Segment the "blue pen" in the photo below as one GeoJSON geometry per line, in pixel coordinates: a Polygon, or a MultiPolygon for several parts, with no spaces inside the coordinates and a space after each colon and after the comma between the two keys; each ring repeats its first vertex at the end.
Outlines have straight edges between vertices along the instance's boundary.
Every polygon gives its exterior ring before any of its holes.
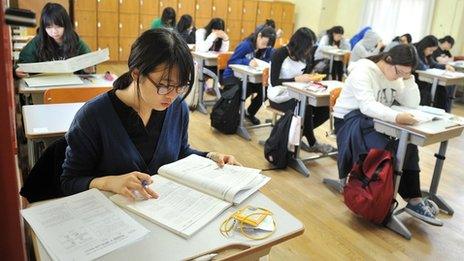
{"type": "Polygon", "coordinates": [[[141,184],[144,188],[148,188],[148,184],[147,180],[143,180],[142,179],[141,184]]]}

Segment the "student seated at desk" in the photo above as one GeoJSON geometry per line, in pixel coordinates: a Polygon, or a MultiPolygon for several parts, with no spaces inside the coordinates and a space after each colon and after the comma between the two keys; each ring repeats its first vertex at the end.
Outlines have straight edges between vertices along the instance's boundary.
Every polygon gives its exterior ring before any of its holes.
{"type": "MultiPolygon", "coordinates": [[[[343,39],[344,30],[342,26],[335,26],[328,30],[327,30],[326,34],[320,40],[314,56],[315,70],[322,73],[329,74],[329,60],[324,58],[323,50],[334,49],[351,50],[349,42],[343,39]]],[[[332,78],[334,80],[342,81],[344,70],[342,61],[333,61],[332,78]]]]}
{"type": "MultiPolygon", "coordinates": [[[[293,111],[298,102],[290,96],[285,86],[282,86],[283,82],[309,82],[313,80],[312,76],[308,73],[311,71],[312,64],[311,49],[316,40],[314,32],[308,28],[302,27],[297,30],[292,36],[288,45],[275,50],[271,60],[270,75],[270,83],[267,91],[271,107],[284,112],[288,110],[293,111]]],[[[329,106],[319,107],[314,107],[307,104],[304,122],[303,134],[306,138],[312,152],[330,153],[335,148],[327,144],[317,142],[314,133],[314,129],[324,123],[329,117],[329,106]]]]}
{"type": "MultiPolygon", "coordinates": [[[[455,71],[454,67],[448,64],[441,64],[434,60],[433,55],[434,51],[438,50],[438,41],[436,37],[432,35],[428,35],[415,44],[414,45],[417,51],[418,57],[418,63],[417,70],[426,70],[432,68],[445,69],[451,71],[455,71]]],[[[433,107],[441,108],[449,112],[451,108],[451,103],[452,97],[450,97],[454,92],[449,95],[448,88],[452,90],[452,87],[443,87],[437,86],[433,103],[433,107]]],[[[421,98],[420,104],[429,106],[432,102],[431,89],[431,84],[427,82],[420,81],[419,79],[415,79],[419,87],[421,98]]]]}
{"type": "MultiPolygon", "coordinates": [[[[417,55],[415,49],[412,45],[399,45],[394,47],[388,52],[360,60],[349,69],[351,70],[334,108],[334,123],[339,153],[337,161],[340,178],[346,178],[354,163],[358,161],[359,155],[367,152],[372,148],[386,149],[387,145],[393,140],[389,137],[374,130],[373,118],[395,123],[409,125],[417,122],[411,114],[404,112],[398,112],[390,108],[394,101],[409,107],[418,107],[420,99],[419,90],[412,74],[412,70],[417,64],[417,55]]],[[[430,224],[440,226],[444,224],[436,217],[437,211],[428,200],[422,199],[419,174],[420,172],[418,151],[417,146],[408,144],[398,193],[407,201],[406,212],[430,224]]],[[[395,142],[395,147],[399,144],[395,142]]]]}
{"type": "Polygon", "coordinates": [[[195,43],[195,48],[197,52],[206,52],[210,51],[219,52],[227,52],[229,49],[229,36],[225,32],[225,23],[223,19],[219,18],[212,18],[205,28],[201,28],[196,30],[195,43]]]}
{"type": "Polygon", "coordinates": [[[355,62],[361,59],[366,58],[370,56],[379,54],[383,48],[384,46],[381,37],[375,32],[371,30],[368,30],[365,34],[361,41],[357,42],[355,46],[353,48],[350,59],[350,63],[355,62]]]}
{"type": "Polygon", "coordinates": [[[191,149],[188,143],[188,134],[189,110],[182,97],[183,94],[188,95],[194,80],[194,70],[193,59],[187,45],[179,35],[171,30],[161,28],[146,31],[133,43],[128,61],[129,70],[115,81],[113,90],[98,96],[84,105],[77,113],[66,135],[68,145],[61,178],[61,183],[64,194],[69,195],[93,188],[109,191],[134,198],[133,190],[138,191],[144,198],[157,197],[156,193],[143,185],[152,183],[150,175],[155,175],[159,167],[192,154],[208,157],[220,164],[238,164],[233,156],[212,152],[207,153],[191,149]]]}
{"type": "Polygon", "coordinates": [[[386,52],[388,51],[395,46],[401,44],[411,44],[412,42],[412,36],[408,33],[405,34],[401,36],[397,36],[391,40],[393,41],[385,47],[384,51],[386,52]]]}
{"type": "MultiPolygon", "coordinates": [[[[275,43],[276,36],[275,31],[272,27],[265,26],[248,37],[238,44],[228,62],[228,65],[237,64],[248,65],[252,67],[258,67],[258,63],[254,59],[256,58],[270,63],[273,48],[272,44],[275,43]]],[[[258,94],[251,100],[251,102],[245,113],[245,117],[254,125],[260,125],[260,120],[255,116],[263,102],[263,87],[261,83],[258,84],[249,82],[247,86],[247,97],[254,93],[258,94]]],[[[223,76],[225,89],[228,89],[237,84],[241,86],[242,84],[241,80],[234,76],[233,70],[228,66],[225,70],[223,76]]]]}
{"type": "Polygon", "coordinates": [[[151,29],[162,28],[176,28],[176,14],[175,10],[171,7],[167,7],[163,9],[163,10],[161,18],[154,19],[151,25],[151,29]]]}
{"type": "Polygon", "coordinates": [[[196,29],[194,26],[193,20],[192,16],[191,16],[187,14],[181,16],[177,25],[177,30],[182,37],[187,43],[188,44],[195,44],[195,37],[196,29]]]}
{"type": "MultiPolygon", "coordinates": [[[[21,51],[17,63],[31,63],[65,59],[69,58],[90,52],[90,49],[87,45],[77,34],[74,30],[70,17],[64,7],[56,3],[47,3],[42,10],[41,14],[40,25],[38,29],[38,33],[21,51]]],[[[15,70],[15,76],[19,78],[26,77],[28,74],[17,68],[15,70]]],[[[94,72],[94,67],[90,67],[83,70],[86,73],[90,73],[94,72]]]]}
{"type": "Polygon", "coordinates": [[[451,48],[452,49],[455,42],[454,38],[449,35],[446,36],[440,39],[438,39],[439,43],[439,45],[437,49],[433,52],[432,56],[436,62],[437,61],[440,64],[448,64],[446,63],[451,62],[454,60],[452,55],[450,52],[451,48]]]}
{"type": "Polygon", "coordinates": [[[276,29],[276,25],[274,20],[272,19],[266,19],[264,24],[261,24],[256,27],[255,31],[259,31],[260,30],[265,26],[269,26],[276,30],[276,39],[281,37],[283,33],[282,29],[278,28],[279,29],[276,29]]]}

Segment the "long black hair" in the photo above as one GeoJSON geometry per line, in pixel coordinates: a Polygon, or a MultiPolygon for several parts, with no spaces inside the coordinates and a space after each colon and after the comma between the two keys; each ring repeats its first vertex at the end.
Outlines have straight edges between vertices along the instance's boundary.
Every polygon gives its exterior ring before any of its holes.
{"type": "Polygon", "coordinates": [[[381,53],[380,54],[368,57],[366,58],[376,63],[382,60],[389,64],[394,65],[399,65],[411,67],[414,70],[418,63],[416,50],[412,44],[399,44],[390,49],[389,51],[381,53]]]}
{"type": "Polygon", "coordinates": [[[163,10],[161,18],[161,22],[163,26],[168,27],[175,28],[176,26],[176,14],[175,10],[171,7],[167,7],[163,9],[163,10]]]}
{"type": "Polygon", "coordinates": [[[429,36],[426,36],[418,42],[413,45],[416,47],[417,51],[419,57],[422,61],[427,62],[427,57],[425,57],[425,49],[429,47],[438,47],[438,41],[436,37],[432,35],[427,35],[429,36]]]}
{"type": "Polygon", "coordinates": [[[263,26],[263,27],[257,30],[246,38],[244,39],[251,41],[253,46],[253,49],[256,49],[256,42],[259,35],[262,37],[269,38],[268,47],[273,47],[275,43],[276,38],[276,34],[275,29],[270,26],[263,26]]]}
{"type": "Polygon", "coordinates": [[[447,42],[450,43],[450,44],[452,48],[455,42],[454,38],[452,36],[448,35],[444,37],[439,39],[438,41],[441,43],[447,42]]]}
{"type": "Polygon", "coordinates": [[[339,41],[335,41],[333,35],[334,34],[339,34],[343,35],[344,34],[344,30],[342,26],[335,26],[326,31],[329,39],[329,45],[332,46],[334,44],[338,46],[339,48],[341,40],[339,41]]]}
{"type": "MultiPolygon", "coordinates": [[[[220,30],[224,31],[225,29],[225,23],[223,19],[219,18],[214,18],[210,20],[210,21],[205,27],[206,32],[204,36],[204,39],[206,39],[211,33],[213,29],[216,30],[220,30]]],[[[213,45],[211,48],[212,51],[219,51],[222,45],[222,38],[217,38],[213,44],[213,45]]]]}
{"type": "Polygon", "coordinates": [[[169,78],[174,67],[178,68],[178,82],[179,86],[184,86],[188,85],[190,88],[184,96],[185,97],[189,94],[194,81],[194,68],[193,59],[189,49],[185,42],[177,32],[164,28],[159,28],[146,31],[138,37],[131,47],[131,51],[128,60],[128,65],[129,71],[120,76],[113,84],[114,89],[125,89],[136,79],[138,89],[139,77],[133,79],[132,72],[137,69],[140,76],[145,76],[152,72],[157,67],[161,65],[165,66],[163,77],[168,77],[166,81],[171,82],[172,79],[169,78]]]}
{"type": "Polygon", "coordinates": [[[404,34],[400,37],[404,37],[402,36],[406,37],[408,43],[409,45],[412,41],[412,36],[408,33],[404,34]]]}
{"type": "Polygon", "coordinates": [[[316,36],[314,32],[310,29],[306,27],[301,27],[292,35],[286,47],[288,49],[290,58],[295,61],[300,61],[305,63],[310,62],[312,58],[311,55],[311,50],[313,46],[316,41],[316,36]]]}
{"type": "Polygon", "coordinates": [[[47,3],[43,8],[41,13],[40,26],[38,29],[38,42],[37,55],[39,61],[46,61],[64,59],[72,57],[78,54],[79,37],[74,30],[71,20],[66,10],[62,5],[55,3],[47,3]],[[64,28],[61,47],[54,39],[47,34],[46,28],[53,25],[59,26],[64,28]]]}
{"type": "Polygon", "coordinates": [[[181,16],[177,24],[177,31],[180,33],[182,33],[189,29],[192,26],[193,20],[192,16],[187,14],[185,14],[181,16]]]}

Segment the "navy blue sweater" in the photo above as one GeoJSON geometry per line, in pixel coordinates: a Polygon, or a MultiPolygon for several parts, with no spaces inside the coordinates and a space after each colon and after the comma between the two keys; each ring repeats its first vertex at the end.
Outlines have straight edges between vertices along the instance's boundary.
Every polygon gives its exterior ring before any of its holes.
{"type": "Polygon", "coordinates": [[[87,190],[92,179],[103,176],[124,174],[136,171],[154,175],[162,165],[170,163],[192,154],[204,155],[204,153],[194,150],[189,147],[187,134],[189,117],[189,111],[185,102],[181,102],[180,98],[176,99],[167,110],[157,147],[151,162],[147,165],[129,137],[116,112],[107,93],[105,93],[86,103],[77,113],[66,135],[68,146],[66,150],[66,158],[63,164],[63,173],[61,177],[61,184],[64,194],[69,195],[87,190]]]}
{"type": "MultiPolygon", "coordinates": [[[[233,64],[237,64],[248,65],[253,58],[257,58],[265,61],[270,62],[273,50],[272,46],[260,51],[260,55],[256,55],[253,45],[252,41],[250,39],[246,39],[239,44],[235,49],[233,53],[228,62],[228,65],[233,64]]],[[[234,76],[232,69],[228,66],[225,70],[223,74],[224,79],[230,78],[234,76]]]]}

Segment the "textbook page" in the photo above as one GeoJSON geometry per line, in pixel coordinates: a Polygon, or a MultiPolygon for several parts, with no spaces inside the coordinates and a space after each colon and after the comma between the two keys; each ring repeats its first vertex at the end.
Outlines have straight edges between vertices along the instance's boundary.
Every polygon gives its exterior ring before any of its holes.
{"type": "Polygon", "coordinates": [[[84,84],[84,83],[80,77],[76,75],[72,74],[53,74],[51,75],[35,75],[31,77],[24,78],[24,80],[28,87],[38,87],[55,86],[76,85],[80,85],[84,84]]]}
{"type": "Polygon", "coordinates": [[[125,246],[139,240],[150,232],[105,197],[101,192],[96,189],[92,189],[87,191],[67,197],[55,200],[21,210],[22,215],[32,228],[48,253],[53,260],[91,260],[102,256],[114,250],[125,246]]]}
{"type": "Polygon", "coordinates": [[[418,124],[420,124],[432,121],[441,120],[439,119],[447,120],[451,120],[455,117],[453,114],[447,113],[444,110],[428,106],[420,106],[417,108],[412,108],[404,106],[399,106],[395,105],[391,107],[392,109],[401,112],[407,112],[411,113],[418,122],[418,124]]]}
{"type": "Polygon", "coordinates": [[[464,77],[464,73],[460,72],[456,72],[440,69],[434,68],[430,68],[432,69],[427,69],[426,72],[432,74],[432,75],[441,76],[452,78],[459,78],[464,77]]]}
{"type": "Polygon", "coordinates": [[[193,154],[185,158],[163,166],[158,170],[159,174],[168,178],[216,197],[235,204],[239,204],[248,197],[268,182],[271,179],[261,174],[259,169],[248,168],[239,166],[230,165],[226,165],[221,168],[213,160],[193,154]]]}
{"type": "Polygon", "coordinates": [[[157,199],[139,200],[132,200],[120,195],[115,195],[109,198],[118,205],[125,208],[183,237],[188,238],[203,227],[229,207],[232,204],[170,180],[159,175],[152,176],[153,182],[150,186],[159,196],[157,199]]]}
{"type": "Polygon", "coordinates": [[[18,65],[21,70],[27,73],[72,73],[76,71],[90,67],[103,62],[109,60],[109,52],[108,48],[92,52],[77,56],[64,60],[51,61],[34,63],[19,63],[18,65]]]}

